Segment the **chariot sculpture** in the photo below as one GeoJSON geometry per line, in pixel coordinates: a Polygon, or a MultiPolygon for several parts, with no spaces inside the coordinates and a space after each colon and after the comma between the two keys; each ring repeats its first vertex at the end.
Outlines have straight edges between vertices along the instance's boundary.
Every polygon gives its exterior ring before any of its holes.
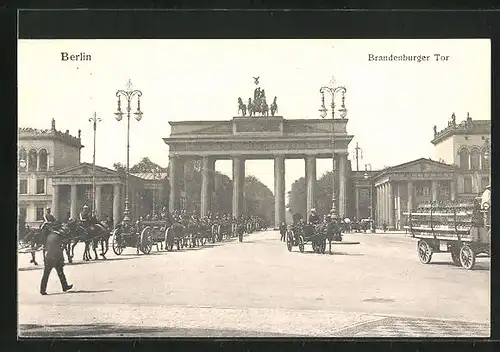
{"type": "MultiPolygon", "coordinates": [[[[246,116],[247,112],[249,116],[257,116],[258,113],[262,116],[269,116],[269,109],[271,113],[273,117],[278,110],[277,99],[275,96],[273,102],[270,107],[267,103],[266,98],[265,90],[257,86],[257,88],[254,91],[253,101],[252,98],[247,99],[249,104],[245,105],[241,97],[238,98],[238,113],[241,112],[241,116],[246,116]]],[[[254,83],[257,85],[259,84],[259,77],[254,77],[254,83]]]]}

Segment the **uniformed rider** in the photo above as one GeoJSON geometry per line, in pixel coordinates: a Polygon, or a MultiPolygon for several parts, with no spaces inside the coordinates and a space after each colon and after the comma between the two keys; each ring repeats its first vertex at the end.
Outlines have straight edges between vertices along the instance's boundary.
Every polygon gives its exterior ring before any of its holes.
{"type": "Polygon", "coordinates": [[[87,230],[88,229],[89,229],[92,224],[92,217],[90,213],[89,208],[87,205],[84,205],[82,211],[79,215],[79,220],[81,224],[82,227],[87,230]]]}
{"type": "Polygon", "coordinates": [[[44,234],[48,234],[49,231],[51,227],[55,224],[56,220],[54,216],[51,213],[51,208],[49,207],[45,208],[44,221],[41,227],[42,231],[44,234]]]}
{"type": "Polygon", "coordinates": [[[318,215],[316,214],[316,210],[314,207],[312,210],[311,208],[311,213],[308,220],[309,223],[312,224],[316,225],[316,224],[320,223],[320,219],[318,215]]]}

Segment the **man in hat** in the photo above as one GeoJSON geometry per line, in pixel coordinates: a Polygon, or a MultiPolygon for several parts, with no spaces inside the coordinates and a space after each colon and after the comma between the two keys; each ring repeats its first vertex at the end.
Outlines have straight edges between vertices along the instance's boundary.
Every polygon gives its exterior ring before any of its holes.
{"type": "Polygon", "coordinates": [[[55,217],[51,214],[51,208],[49,207],[48,206],[45,210],[44,218],[44,222],[41,226],[42,233],[46,236],[56,221],[55,217]]]}
{"type": "Polygon", "coordinates": [[[46,290],[47,285],[50,274],[53,268],[55,268],[61,283],[62,289],[65,292],[71,289],[74,286],[68,284],[63,270],[64,262],[63,252],[60,234],[61,231],[51,231],[47,237],[46,244],[45,265],[40,287],[40,291],[41,295],[47,295],[46,290]]]}
{"type": "Polygon", "coordinates": [[[311,211],[311,213],[309,217],[308,221],[310,224],[314,224],[314,225],[319,223],[320,222],[320,218],[319,217],[316,213],[316,209],[314,208],[312,208],[311,211]]]}

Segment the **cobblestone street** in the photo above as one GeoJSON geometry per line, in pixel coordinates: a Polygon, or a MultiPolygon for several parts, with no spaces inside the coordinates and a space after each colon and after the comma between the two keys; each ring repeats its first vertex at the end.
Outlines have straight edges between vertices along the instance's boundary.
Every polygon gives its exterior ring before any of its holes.
{"type": "Polygon", "coordinates": [[[81,245],[75,251],[75,263],[65,265],[67,280],[75,286],[72,291],[62,293],[56,273],[52,272],[47,290],[48,296],[38,294],[43,265],[36,267],[30,264],[28,254],[19,254],[19,323],[21,337],[48,336],[188,336],[229,337],[254,336],[387,337],[489,337],[490,297],[490,258],[478,258],[477,269],[471,272],[453,265],[449,254],[436,254],[429,265],[422,265],[417,258],[416,241],[402,234],[352,234],[344,236],[345,241],[357,241],[361,244],[333,244],[333,255],[314,254],[309,244],[302,255],[295,246],[291,254],[275,230],[247,235],[242,243],[232,240],[200,248],[169,252],[157,252],[155,247],[150,255],[135,255],[135,249],[127,248],[121,256],[116,256],[110,248],[106,260],[83,262],[81,245]]]}

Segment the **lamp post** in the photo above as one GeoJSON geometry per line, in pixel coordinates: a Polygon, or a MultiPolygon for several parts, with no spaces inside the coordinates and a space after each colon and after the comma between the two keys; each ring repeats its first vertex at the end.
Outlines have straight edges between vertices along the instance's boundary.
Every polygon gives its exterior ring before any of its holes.
{"type": "Polygon", "coordinates": [[[156,210],[157,206],[156,205],[157,189],[157,185],[156,181],[157,179],[157,175],[159,176],[160,171],[158,167],[156,167],[152,169],[153,177],[153,217],[157,216],[156,215],[156,210]]]}
{"type": "Polygon", "coordinates": [[[27,164],[25,160],[24,159],[20,159],[19,162],[19,166],[21,170],[21,171],[25,171],[27,164]]]}
{"type": "Polygon", "coordinates": [[[96,153],[96,136],[97,122],[101,122],[102,121],[99,117],[98,119],[96,112],[93,112],[93,117],[89,118],[89,122],[93,122],[93,164],[92,185],[92,213],[95,213],[96,209],[96,205],[95,201],[96,195],[96,187],[95,182],[96,168],[95,170],[96,165],[95,161],[96,153]]]}
{"type": "Polygon", "coordinates": [[[129,167],[130,133],[130,121],[131,103],[134,97],[137,96],[137,110],[134,114],[137,121],[141,121],[143,113],[140,109],[140,97],[142,96],[142,92],[139,90],[133,90],[131,81],[128,79],[126,90],[118,90],[116,93],[116,97],[118,97],[118,103],[117,112],[115,112],[115,117],[117,121],[121,121],[124,114],[121,109],[121,97],[125,97],[127,104],[127,155],[126,178],[126,187],[125,207],[123,221],[124,226],[130,224],[130,216],[129,189],[129,167]]]}
{"type": "Polygon", "coordinates": [[[490,185],[491,188],[491,170],[490,151],[491,148],[489,138],[486,138],[485,141],[483,148],[484,148],[484,159],[489,161],[488,170],[488,182],[490,185]]]}
{"type": "MultiPolygon", "coordinates": [[[[370,180],[369,195],[369,208],[370,224],[370,228],[372,233],[375,233],[374,223],[373,208],[372,186],[372,182],[370,180]]],[[[369,164],[365,164],[365,168],[364,179],[367,180],[369,179],[368,169],[368,165],[371,172],[372,168],[370,162],[369,164]]]]}
{"type": "MultiPolygon", "coordinates": [[[[322,96],[322,104],[320,110],[319,108],[321,118],[325,118],[327,115],[327,109],[325,106],[325,102],[324,93],[329,92],[331,96],[332,133],[332,205],[331,214],[333,218],[337,217],[336,210],[336,189],[335,174],[336,170],[335,151],[335,96],[337,92],[342,92],[342,103],[341,107],[338,111],[343,120],[347,114],[347,110],[345,107],[345,98],[346,88],[342,86],[332,87],[325,86],[319,89],[322,96]]],[[[333,86],[333,81],[331,83],[333,86]]]]}

